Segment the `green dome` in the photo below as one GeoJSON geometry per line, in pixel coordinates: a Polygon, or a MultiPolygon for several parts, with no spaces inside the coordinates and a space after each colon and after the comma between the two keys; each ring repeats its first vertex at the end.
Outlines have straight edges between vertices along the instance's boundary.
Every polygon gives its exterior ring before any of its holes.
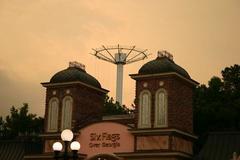
{"type": "Polygon", "coordinates": [[[175,62],[167,57],[157,57],[156,59],[149,62],[143,65],[139,70],[138,74],[143,74],[141,75],[150,74],[165,73],[174,72],[179,74],[187,78],[190,78],[189,74],[183,68],[178,65],[174,63],[175,62]]]}
{"type": "Polygon", "coordinates": [[[87,73],[86,72],[85,70],[75,67],[69,67],[66,69],[56,73],[50,80],[50,83],[57,83],[70,82],[79,81],[92,86],[99,88],[101,88],[101,86],[97,79],[96,79],[92,76],[87,73]]]}

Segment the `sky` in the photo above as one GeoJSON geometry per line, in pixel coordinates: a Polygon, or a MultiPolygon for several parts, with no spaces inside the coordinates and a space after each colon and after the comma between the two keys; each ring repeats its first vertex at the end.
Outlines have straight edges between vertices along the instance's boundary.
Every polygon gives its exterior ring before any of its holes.
{"type": "Polygon", "coordinates": [[[135,92],[135,81],[130,78],[129,74],[137,73],[140,67],[147,62],[156,58],[158,50],[166,50],[172,54],[175,62],[187,70],[191,78],[203,84],[207,84],[208,80],[213,76],[221,76],[221,70],[228,66],[240,63],[240,0],[201,0],[201,1],[189,0],[90,0],[0,0],[0,115],[4,116],[9,113],[10,106],[20,107],[25,102],[29,104],[30,108],[30,112],[43,116],[45,107],[45,89],[41,86],[40,82],[48,82],[55,73],[68,67],[69,61],[77,61],[85,64],[87,72],[98,79],[103,88],[110,90],[109,95],[115,98],[116,76],[116,66],[107,62],[101,61],[88,53],[93,53],[91,48],[97,48],[103,45],[116,45],[118,44],[130,46],[136,45],[138,48],[147,49],[151,55],[145,60],[124,66],[124,76],[123,103],[129,106],[133,103],[135,92]]]}

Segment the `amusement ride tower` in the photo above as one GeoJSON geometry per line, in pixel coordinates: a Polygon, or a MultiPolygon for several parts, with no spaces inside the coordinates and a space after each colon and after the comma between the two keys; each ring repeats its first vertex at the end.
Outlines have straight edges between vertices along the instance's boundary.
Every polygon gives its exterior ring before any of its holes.
{"type": "Polygon", "coordinates": [[[93,48],[94,53],[92,54],[95,56],[99,59],[112,63],[117,65],[117,72],[116,91],[116,101],[119,102],[122,106],[122,98],[123,80],[123,66],[126,64],[128,64],[142,60],[148,57],[147,49],[143,50],[141,49],[137,49],[136,46],[122,46],[118,45],[114,46],[106,46],[102,45],[102,47],[94,49],[93,48]]]}

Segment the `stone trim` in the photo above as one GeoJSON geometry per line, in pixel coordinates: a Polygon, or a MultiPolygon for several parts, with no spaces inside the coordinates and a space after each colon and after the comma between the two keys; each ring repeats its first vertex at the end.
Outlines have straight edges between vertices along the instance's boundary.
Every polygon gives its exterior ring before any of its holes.
{"type": "Polygon", "coordinates": [[[132,114],[127,114],[125,115],[114,115],[104,116],[103,115],[102,120],[114,120],[129,119],[133,119],[134,117],[134,115],[132,114]]]}
{"type": "Polygon", "coordinates": [[[142,152],[136,153],[138,152],[134,152],[132,153],[115,153],[117,156],[122,157],[142,157],[140,158],[145,157],[161,157],[165,156],[163,157],[175,156],[179,156],[191,159],[193,157],[189,155],[184,153],[178,152],[156,152],[158,153],[154,152],[156,153],[152,152],[142,152]]]}
{"type": "MultiPolygon", "coordinates": [[[[48,133],[44,133],[46,134],[41,134],[38,136],[43,137],[50,137],[48,138],[52,137],[56,137],[61,138],[61,133],[52,133],[54,134],[48,133]]],[[[74,133],[74,136],[76,136],[80,135],[80,131],[79,133],[74,133]]]]}
{"type": "Polygon", "coordinates": [[[143,75],[139,74],[131,74],[129,75],[131,78],[137,80],[135,79],[150,77],[160,76],[171,75],[175,75],[188,82],[194,85],[198,85],[199,83],[196,81],[192,79],[185,78],[185,77],[177,73],[173,72],[168,72],[170,73],[164,73],[150,74],[143,75]]]}
{"type": "Polygon", "coordinates": [[[52,83],[48,82],[40,83],[45,87],[56,86],[69,85],[76,84],[80,84],[88,87],[101,92],[106,94],[106,93],[110,92],[108,90],[101,88],[101,89],[87,84],[80,81],[73,81],[75,82],[70,82],[56,83],[52,83]]]}
{"type": "MultiPolygon", "coordinates": [[[[54,154],[52,153],[48,154],[44,154],[32,155],[26,155],[24,156],[24,160],[27,159],[31,160],[34,159],[38,160],[41,159],[47,159],[51,160],[54,159],[54,154]]],[[[80,159],[85,159],[87,155],[85,154],[80,154],[78,153],[79,160],[80,159]]]]}
{"type": "Polygon", "coordinates": [[[132,134],[139,135],[145,134],[146,136],[146,134],[150,135],[152,134],[157,135],[155,134],[160,133],[162,134],[166,133],[166,134],[170,132],[175,132],[175,133],[189,137],[193,139],[197,139],[198,137],[193,135],[186,132],[181,131],[177,129],[144,129],[140,130],[129,130],[132,134]]]}

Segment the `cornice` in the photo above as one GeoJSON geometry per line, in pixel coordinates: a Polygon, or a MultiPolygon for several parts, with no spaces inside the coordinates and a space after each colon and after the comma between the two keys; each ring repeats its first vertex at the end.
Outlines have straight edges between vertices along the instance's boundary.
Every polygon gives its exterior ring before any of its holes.
{"type": "Polygon", "coordinates": [[[106,93],[110,92],[108,90],[101,88],[101,89],[87,84],[80,81],[75,81],[73,82],[69,82],[57,83],[53,83],[47,82],[41,83],[43,87],[49,87],[62,86],[76,84],[84,85],[85,86],[101,92],[106,94],[106,93]]]}
{"type": "Polygon", "coordinates": [[[175,72],[168,72],[170,73],[165,73],[149,74],[143,74],[145,75],[141,74],[131,74],[129,75],[131,78],[136,80],[142,78],[154,77],[161,76],[175,75],[184,80],[190,83],[195,86],[199,84],[198,82],[192,79],[185,78],[185,77],[175,72]]]}

